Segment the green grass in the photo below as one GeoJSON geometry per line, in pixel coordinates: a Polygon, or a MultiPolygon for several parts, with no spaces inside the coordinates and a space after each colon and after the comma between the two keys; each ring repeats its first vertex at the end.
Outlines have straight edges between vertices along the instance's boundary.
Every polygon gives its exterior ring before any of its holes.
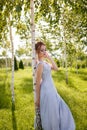
{"type": "Polygon", "coordinates": [[[63,98],[65,101],[69,106],[71,110],[75,120],[76,126],[76,130],[87,130],[87,69],[80,69],[77,75],[74,69],[68,71],[68,75],[69,79],[68,81],[68,85],[66,85],[65,80],[65,73],[64,69],[60,69],[59,72],[53,72],[53,79],[54,77],[55,84],[59,93],[63,98]]]}
{"type": "MultiPolygon", "coordinates": [[[[32,72],[31,68],[27,68],[23,70],[19,70],[15,72],[15,83],[14,87],[15,93],[15,109],[16,110],[12,109],[11,95],[10,83],[11,79],[11,72],[12,71],[8,70],[8,75],[6,75],[6,73],[5,69],[0,69],[0,130],[34,130],[33,123],[34,125],[34,98],[32,84],[32,72]]],[[[65,73],[64,69],[59,69],[59,71],[57,72],[52,72],[54,83],[58,91],[58,92],[68,105],[70,108],[74,117],[76,125],[76,130],[87,130],[87,69],[80,69],[77,75],[74,69],[70,70],[69,68],[68,77],[69,75],[69,80],[68,85],[66,85],[65,80],[65,73]]]]}
{"type": "Polygon", "coordinates": [[[32,85],[32,73],[31,69],[27,68],[28,69],[16,71],[15,74],[15,83],[14,87],[15,93],[15,110],[12,109],[11,94],[10,83],[11,77],[11,73],[8,74],[8,77],[6,77],[5,70],[0,70],[0,130],[33,130],[34,114],[34,99],[32,85]]]}

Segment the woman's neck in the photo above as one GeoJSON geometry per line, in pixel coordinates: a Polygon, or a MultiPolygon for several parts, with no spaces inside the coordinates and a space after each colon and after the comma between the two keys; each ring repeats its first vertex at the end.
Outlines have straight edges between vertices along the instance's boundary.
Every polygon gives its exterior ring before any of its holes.
{"type": "Polygon", "coordinates": [[[43,58],[39,58],[38,56],[38,61],[43,61],[43,58]]]}

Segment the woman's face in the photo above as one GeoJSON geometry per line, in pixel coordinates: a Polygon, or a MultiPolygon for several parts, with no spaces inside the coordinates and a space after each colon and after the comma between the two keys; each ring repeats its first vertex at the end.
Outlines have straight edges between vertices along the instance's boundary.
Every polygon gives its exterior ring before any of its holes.
{"type": "Polygon", "coordinates": [[[38,53],[38,56],[41,58],[45,58],[46,56],[46,46],[42,45],[38,53]]]}

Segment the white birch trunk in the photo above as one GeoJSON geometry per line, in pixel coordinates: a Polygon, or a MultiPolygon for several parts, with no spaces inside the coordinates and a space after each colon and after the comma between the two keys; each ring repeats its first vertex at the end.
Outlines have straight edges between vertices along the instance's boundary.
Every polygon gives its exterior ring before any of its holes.
{"type": "Polygon", "coordinates": [[[6,50],[6,59],[5,57],[6,65],[6,73],[8,76],[8,66],[7,57],[8,59],[7,52],[7,47],[6,50]]]}
{"type": "MultiPolygon", "coordinates": [[[[33,83],[34,97],[34,103],[36,100],[36,95],[35,91],[36,85],[36,77],[35,73],[36,67],[36,59],[35,46],[35,30],[34,17],[34,0],[30,0],[30,4],[31,14],[31,35],[32,49],[32,63],[33,77],[33,83]]],[[[36,119],[34,119],[38,121],[36,121],[37,123],[34,122],[34,127],[35,125],[34,129],[37,130],[42,130],[41,124],[41,120],[39,114],[40,114],[40,110],[39,109],[35,107],[35,111],[36,119]]]]}
{"type": "Polygon", "coordinates": [[[11,44],[12,56],[12,62],[11,60],[12,64],[12,72],[11,83],[11,87],[12,99],[12,103],[16,102],[15,101],[14,92],[14,46],[13,42],[12,33],[11,20],[11,14],[9,17],[9,25],[10,23],[9,27],[10,39],[11,44]]]}
{"type": "MultiPolygon", "coordinates": [[[[65,61],[65,74],[66,80],[66,84],[68,84],[68,73],[67,62],[67,58],[66,47],[66,43],[64,43],[64,49],[65,61]]],[[[65,41],[64,40],[64,42],[65,42],[65,41]]]]}
{"type": "Polygon", "coordinates": [[[67,59],[66,46],[65,33],[64,27],[63,24],[63,13],[61,16],[60,24],[59,22],[60,26],[60,31],[63,44],[64,57],[64,61],[65,65],[64,64],[65,68],[65,74],[66,84],[68,84],[68,72],[67,63],[67,59]]]}
{"type": "Polygon", "coordinates": [[[35,58],[36,60],[35,50],[35,30],[34,17],[34,0],[30,0],[30,4],[31,14],[31,36],[32,50],[32,64],[33,78],[33,83],[34,97],[34,102],[36,99],[35,92],[36,80],[35,76],[35,72],[36,66],[35,68],[36,62],[35,58]]]}

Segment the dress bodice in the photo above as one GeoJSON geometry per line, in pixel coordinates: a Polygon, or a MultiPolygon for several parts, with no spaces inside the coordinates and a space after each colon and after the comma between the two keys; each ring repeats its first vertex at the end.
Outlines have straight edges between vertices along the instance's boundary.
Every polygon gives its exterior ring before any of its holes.
{"type": "Polygon", "coordinates": [[[43,64],[43,69],[42,76],[42,80],[49,80],[47,79],[51,78],[51,67],[48,63],[44,61],[41,61],[37,64],[37,68],[39,64],[43,64]]]}
{"type": "Polygon", "coordinates": [[[46,91],[49,90],[49,89],[53,91],[55,88],[54,89],[54,84],[51,73],[51,68],[50,64],[44,61],[40,61],[37,65],[37,68],[39,64],[43,64],[43,68],[42,77],[41,85],[41,89],[45,89],[42,91],[46,91]]]}

